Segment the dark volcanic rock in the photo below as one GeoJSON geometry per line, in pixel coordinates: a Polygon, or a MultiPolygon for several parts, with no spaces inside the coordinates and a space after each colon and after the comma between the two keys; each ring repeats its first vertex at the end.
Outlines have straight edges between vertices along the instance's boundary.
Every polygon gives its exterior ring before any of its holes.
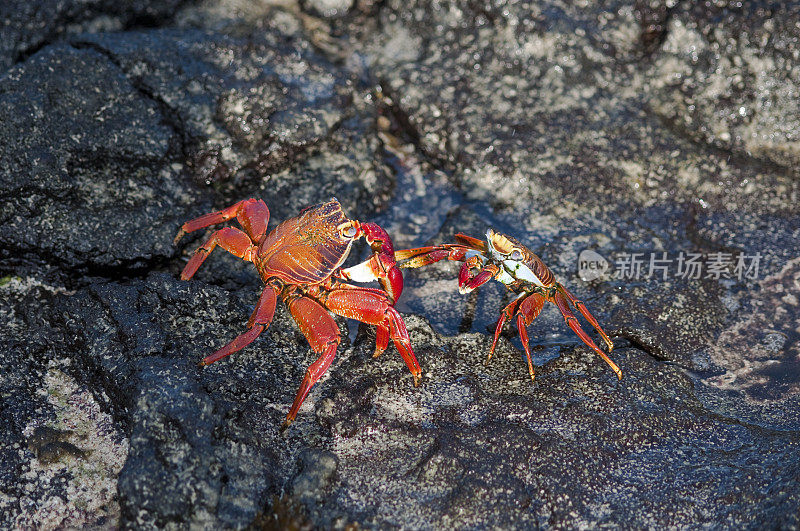
{"type": "Polygon", "coordinates": [[[67,34],[73,34],[85,31],[114,31],[133,25],[151,26],[165,23],[180,6],[189,3],[184,0],[165,0],[137,2],[133,4],[122,4],[113,0],[45,0],[34,2],[5,2],[0,5],[0,67],[4,69],[32,54],[42,47],[67,34]]]}
{"type": "Polygon", "coordinates": [[[323,143],[311,147],[289,167],[262,181],[256,193],[268,202],[274,219],[281,220],[294,216],[308,205],[326,201],[333,197],[338,198],[349,218],[374,222],[376,213],[386,206],[396,185],[391,169],[384,159],[382,143],[376,134],[374,110],[364,98],[357,94],[343,122],[323,143]]]}
{"type": "Polygon", "coordinates": [[[34,458],[33,452],[25,448],[25,430],[33,419],[51,418],[55,416],[51,406],[43,396],[37,396],[36,391],[42,386],[49,356],[45,337],[34,332],[45,324],[40,314],[31,309],[52,297],[44,288],[18,286],[9,279],[4,279],[0,301],[0,313],[5,331],[1,339],[5,362],[0,370],[0,396],[2,400],[0,411],[2,426],[0,448],[0,489],[7,497],[2,502],[3,527],[12,527],[15,514],[9,505],[25,496],[25,484],[18,480],[29,470],[29,464],[34,458]]]}
{"type": "Polygon", "coordinates": [[[225,181],[235,175],[239,181],[252,173],[260,177],[288,167],[300,152],[324,139],[342,121],[350,95],[341,77],[319,56],[288,48],[271,34],[251,35],[244,39],[197,30],[162,30],[128,33],[123,40],[114,34],[88,35],[75,41],[81,45],[100,50],[118,64],[137,86],[158,101],[182,134],[185,152],[199,182],[225,181]]]}
{"type": "Polygon", "coordinates": [[[0,216],[4,229],[0,237],[2,269],[43,262],[63,271],[76,270],[85,272],[99,268],[143,268],[174,254],[169,240],[187,208],[198,202],[199,194],[188,188],[180,177],[179,165],[173,155],[174,131],[165,124],[156,104],[137,90],[111,61],[93,50],[78,50],[65,44],[47,48],[7,73],[0,81],[0,155],[5,162],[0,170],[0,216]]]}
{"type": "MultiPolygon", "coordinates": [[[[331,379],[348,379],[347,385],[334,384],[331,398],[318,403],[317,417],[334,432],[329,453],[315,454],[317,473],[331,479],[319,480],[316,497],[306,503],[312,520],[328,526],[353,519],[365,525],[427,527],[478,525],[501,526],[555,525],[569,527],[626,521],[638,526],[696,522],[725,522],[730,525],[775,522],[796,526],[797,497],[775,498],[773,494],[792,487],[799,466],[792,457],[799,443],[794,433],[777,431],[764,438],[760,429],[705,410],[695,396],[695,383],[677,367],[662,364],[632,348],[617,350],[617,358],[628,371],[622,383],[583,348],[565,349],[560,359],[544,366],[533,385],[517,350],[502,340],[496,358],[485,368],[481,362],[491,342],[488,336],[469,334],[453,338],[438,337],[421,319],[410,317],[406,318],[427,380],[419,390],[393,382],[384,362],[364,362],[372,347],[372,334],[364,335],[353,356],[335,366],[331,379]],[[771,508],[757,516],[750,510],[760,504],[771,508]],[[725,480],[715,479],[723,469],[725,480]]],[[[308,454],[304,454],[303,471],[294,481],[296,494],[307,498],[308,454]]]]}
{"type": "Polygon", "coordinates": [[[119,521],[119,510],[116,482],[127,455],[128,443],[120,427],[95,399],[91,389],[69,375],[76,362],[64,348],[64,339],[60,329],[54,328],[50,309],[64,292],[30,279],[5,277],[0,282],[0,315],[5,333],[0,340],[4,355],[4,363],[0,369],[0,418],[3,427],[0,443],[0,524],[3,528],[35,528],[82,527],[119,521]]]}
{"type": "Polygon", "coordinates": [[[256,408],[237,402],[242,399],[263,405],[273,401],[291,401],[292,388],[283,386],[286,372],[275,366],[276,357],[290,363],[301,356],[286,356],[287,347],[298,353],[294,335],[280,336],[280,324],[256,345],[263,348],[251,350],[252,358],[237,356],[238,370],[225,363],[204,371],[197,367],[198,360],[242,331],[250,311],[237,298],[217,288],[181,282],[164,274],[126,285],[101,284],[66,300],[57,311],[66,318],[65,325],[82,355],[77,370],[109,399],[109,406],[127,427],[130,435],[130,452],[119,479],[119,494],[123,518],[139,525],[166,525],[172,521],[197,525],[242,527],[253,520],[265,502],[269,487],[275,490],[277,453],[265,441],[276,438],[283,414],[279,408],[256,408]],[[269,367],[255,378],[254,366],[269,367]]]}
{"type": "Polygon", "coordinates": [[[192,30],[170,30],[74,38],[72,47],[61,45],[47,48],[0,80],[5,118],[0,126],[3,157],[8,163],[0,172],[4,189],[0,211],[5,227],[1,258],[4,269],[41,264],[61,270],[107,274],[99,269],[113,267],[123,274],[154,265],[175,253],[170,242],[182,222],[211,209],[210,202],[184,177],[191,172],[197,183],[226,180],[236,173],[236,186],[225,189],[218,206],[222,207],[253,194],[270,203],[274,220],[287,219],[306,206],[337,196],[353,217],[367,215],[384,203],[392,183],[386,166],[380,161],[380,142],[371,133],[373,119],[330,65],[317,56],[299,62],[291,50],[269,39],[244,40],[192,30]],[[319,186],[323,171],[327,185],[319,186]]]}
{"type": "Polygon", "coordinates": [[[787,171],[795,174],[800,155],[800,98],[800,73],[797,68],[800,58],[797,53],[800,36],[797,20],[800,16],[800,6],[794,3],[774,3],[747,2],[740,5],[686,4],[686,8],[677,10],[669,25],[662,51],[657,56],[652,69],[654,81],[653,108],[675,128],[684,132],[696,140],[745,158],[755,157],[784,167],[787,171]]]}

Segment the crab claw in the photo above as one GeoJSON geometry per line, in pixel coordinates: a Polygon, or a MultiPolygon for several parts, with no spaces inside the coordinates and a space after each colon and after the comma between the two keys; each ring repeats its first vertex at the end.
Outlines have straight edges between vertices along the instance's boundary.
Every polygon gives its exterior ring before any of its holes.
{"type": "Polygon", "coordinates": [[[403,276],[396,264],[392,240],[384,229],[375,223],[363,223],[353,222],[358,231],[358,235],[364,237],[373,251],[373,256],[360,264],[341,270],[340,275],[344,279],[360,282],[378,281],[393,303],[399,299],[403,289],[403,276]]]}
{"type": "Polygon", "coordinates": [[[486,283],[497,275],[499,268],[494,264],[490,263],[481,268],[477,265],[479,269],[478,273],[472,275],[472,270],[476,268],[476,265],[470,261],[465,261],[462,266],[459,273],[459,293],[463,294],[467,294],[486,283]]]}

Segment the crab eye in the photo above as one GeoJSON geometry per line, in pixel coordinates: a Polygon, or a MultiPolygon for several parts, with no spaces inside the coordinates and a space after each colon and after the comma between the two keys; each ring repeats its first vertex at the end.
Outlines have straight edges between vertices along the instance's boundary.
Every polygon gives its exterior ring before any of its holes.
{"type": "Polygon", "coordinates": [[[513,260],[522,260],[523,256],[520,250],[516,249],[514,249],[510,255],[510,259],[513,260]]]}
{"type": "Polygon", "coordinates": [[[357,231],[355,227],[352,225],[346,225],[340,228],[340,234],[344,237],[348,238],[352,238],[356,235],[357,231]]]}

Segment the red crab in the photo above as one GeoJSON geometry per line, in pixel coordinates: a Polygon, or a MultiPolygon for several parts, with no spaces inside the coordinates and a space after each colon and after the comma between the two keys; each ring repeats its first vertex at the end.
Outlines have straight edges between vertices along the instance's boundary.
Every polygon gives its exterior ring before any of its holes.
{"type": "Polygon", "coordinates": [[[181,280],[190,280],[216,245],[244,260],[253,262],[266,285],[248,322],[248,330],[203,360],[201,366],[209,365],[245,347],[257,338],[270,324],[279,298],[283,300],[314,352],[320,353],[319,358],[309,366],[283,426],[288,427],[294,420],[300,407],[311,388],[327,370],[335,355],[340,341],[339,329],[329,312],[377,326],[375,357],[382,354],[391,338],[412,374],[415,386],[419,384],[421,370],[414,354],[404,322],[393,306],[403,287],[402,275],[395,263],[392,242],[385,230],[373,223],[363,223],[346,217],[339,202],[334,198],[328,202],[306,208],[296,217],[284,221],[267,234],[269,211],[263,200],[247,199],[223,210],[201,216],[184,224],[175,239],[175,244],[187,233],[236,218],[244,230],[232,227],[216,230],[206,242],[197,249],[181,273],[181,280]],[[363,236],[373,249],[373,256],[365,262],[347,269],[341,269],[354,241],[363,236]],[[383,290],[351,285],[339,279],[362,281],[378,280],[383,290]]]}
{"type": "Polygon", "coordinates": [[[564,286],[556,281],[553,274],[540,258],[515,239],[488,229],[485,241],[460,234],[455,234],[456,244],[448,244],[397,251],[395,255],[395,260],[408,260],[401,264],[400,268],[416,268],[437,262],[443,259],[462,262],[459,277],[459,291],[464,295],[494,278],[505,285],[508,289],[518,295],[502,311],[497,323],[489,357],[491,359],[504,324],[507,320],[515,317],[521,340],[525,350],[530,376],[534,379],[534,370],[531,358],[526,327],[539,315],[546,300],[556,304],[569,327],[613,369],[619,379],[623,378],[621,370],[592,340],[581,327],[570,307],[571,303],[599,333],[607,345],[610,354],[614,345],[584,304],[570,293],[564,286]]]}

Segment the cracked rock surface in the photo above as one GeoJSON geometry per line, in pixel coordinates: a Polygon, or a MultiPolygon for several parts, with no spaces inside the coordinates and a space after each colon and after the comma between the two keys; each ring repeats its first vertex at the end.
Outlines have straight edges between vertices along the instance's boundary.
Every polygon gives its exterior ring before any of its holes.
{"type": "MultiPolygon", "coordinates": [[[[800,13],[794,5],[619,1],[587,6],[556,0],[541,2],[316,1],[247,3],[207,0],[140,3],[132,9],[108,2],[28,2],[0,7],[0,316],[4,357],[0,377],[0,527],[289,528],[632,527],[797,528],[800,524],[800,225],[798,155],[800,13]],[[196,363],[243,331],[262,286],[253,266],[217,249],[189,283],[177,277],[204,231],[171,245],[180,223],[247,197],[260,197],[269,205],[272,225],[334,195],[351,218],[381,223],[400,249],[450,241],[459,231],[479,238],[490,227],[516,237],[541,257],[616,340],[612,357],[625,374],[622,381],[572,333],[552,304],[528,327],[537,380],[531,382],[518,336],[508,326],[490,363],[485,363],[497,316],[511,296],[495,281],[464,297],[457,292],[458,265],[447,262],[404,272],[406,289],[398,302],[424,375],[418,389],[394,346],[374,360],[375,328],[338,318],[343,341],[327,374],[315,385],[288,431],[279,429],[314,353],[282,303],[269,329],[246,349],[203,369],[196,363]],[[592,250],[613,267],[590,281],[577,266],[582,250],[592,250]],[[695,275],[686,264],[692,255],[704,269],[695,275]]],[[[359,244],[347,265],[369,255],[359,244]]]]}

